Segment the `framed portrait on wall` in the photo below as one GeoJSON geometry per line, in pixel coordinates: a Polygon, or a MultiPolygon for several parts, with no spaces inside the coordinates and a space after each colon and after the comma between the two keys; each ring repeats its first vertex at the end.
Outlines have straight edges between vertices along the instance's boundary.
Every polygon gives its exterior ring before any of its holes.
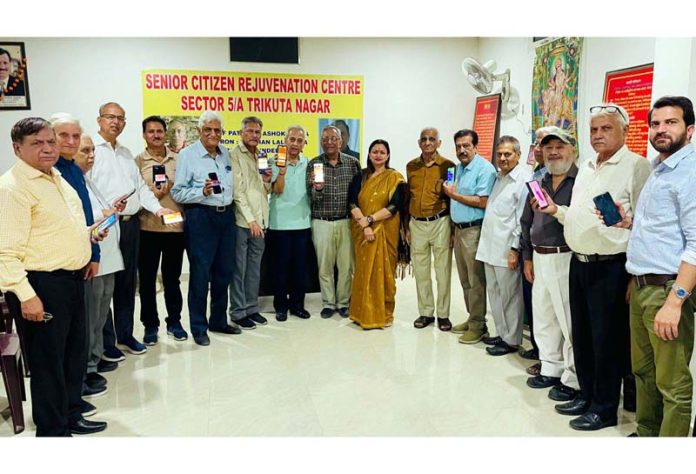
{"type": "Polygon", "coordinates": [[[0,110],[28,110],[31,108],[29,91],[27,61],[24,44],[23,42],[0,42],[0,110]]]}

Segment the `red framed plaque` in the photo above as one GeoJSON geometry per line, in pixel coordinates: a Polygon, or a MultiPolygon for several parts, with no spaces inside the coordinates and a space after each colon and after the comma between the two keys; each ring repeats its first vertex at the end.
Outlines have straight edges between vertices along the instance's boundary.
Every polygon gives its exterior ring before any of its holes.
{"type": "Polygon", "coordinates": [[[626,144],[630,150],[644,157],[647,157],[648,131],[648,122],[647,117],[651,105],[654,64],[647,64],[641,66],[609,72],[606,75],[604,90],[604,101],[614,103],[625,108],[629,116],[629,127],[626,140],[626,144]]]}
{"type": "Polygon", "coordinates": [[[477,133],[479,138],[478,146],[477,146],[479,154],[494,163],[494,146],[499,134],[499,129],[501,102],[501,93],[489,96],[479,97],[476,100],[476,105],[474,117],[473,128],[477,133]]]}

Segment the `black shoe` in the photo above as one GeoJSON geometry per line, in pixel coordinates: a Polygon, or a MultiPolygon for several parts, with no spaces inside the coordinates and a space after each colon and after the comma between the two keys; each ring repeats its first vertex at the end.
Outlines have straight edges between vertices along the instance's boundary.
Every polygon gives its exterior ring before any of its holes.
{"type": "Polygon", "coordinates": [[[349,308],[345,307],[344,308],[340,308],[339,307],[338,312],[342,318],[348,318],[349,316],[349,308]]]}
{"type": "Polygon", "coordinates": [[[256,325],[252,319],[248,316],[245,317],[238,320],[233,321],[240,329],[245,330],[252,330],[256,328],[256,325]]]}
{"type": "Polygon", "coordinates": [[[302,319],[308,319],[312,316],[309,312],[304,309],[295,309],[297,310],[290,309],[290,314],[302,319]]]}
{"type": "Polygon", "coordinates": [[[200,335],[193,335],[194,342],[198,345],[201,346],[209,346],[210,344],[210,340],[207,334],[202,334],[200,335]]]}
{"type": "Polygon", "coordinates": [[[570,401],[575,399],[578,395],[579,391],[563,384],[560,384],[553,387],[549,392],[548,397],[552,400],[562,402],[570,401]]]}
{"type": "Polygon", "coordinates": [[[97,408],[92,404],[84,400],[80,400],[80,413],[83,417],[87,417],[92,416],[97,413],[97,408]]]}
{"type": "Polygon", "coordinates": [[[101,396],[107,393],[108,389],[106,385],[102,386],[97,386],[93,387],[87,384],[83,384],[82,393],[82,398],[92,398],[101,396]]]}
{"type": "Polygon", "coordinates": [[[260,326],[267,325],[268,322],[266,318],[261,315],[260,313],[255,313],[248,316],[247,317],[252,320],[255,324],[260,326]]]}
{"type": "Polygon", "coordinates": [[[486,348],[487,353],[492,356],[500,356],[512,353],[517,352],[518,349],[516,347],[512,346],[501,340],[498,344],[486,348]]]}
{"type": "Polygon", "coordinates": [[[590,406],[590,402],[581,398],[576,398],[575,400],[561,404],[557,405],[554,407],[557,413],[564,415],[573,416],[577,416],[586,413],[590,406]]]}
{"type": "Polygon", "coordinates": [[[211,328],[209,329],[211,332],[224,334],[233,335],[241,334],[241,330],[237,327],[229,325],[227,325],[221,328],[211,328]]]}
{"type": "Polygon", "coordinates": [[[553,387],[560,384],[560,377],[551,377],[542,375],[538,375],[534,377],[529,377],[526,382],[527,386],[534,389],[542,389],[546,388],[553,387]]]}
{"type": "Polygon", "coordinates": [[[488,336],[482,338],[482,342],[487,345],[494,346],[501,342],[502,342],[502,338],[498,336],[492,337],[488,336]]]}
{"type": "Polygon", "coordinates": [[[585,414],[569,422],[570,427],[576,430],[583,431],[594,431],[617,425],[617,419],[616,417],[605,420],[602,420],[600,416],[594,413],[585,413],[585,414]]]}
{"type": "Polygon", "coordinates": [[[276,312],[275,317],[276,320],[280,322],[283,322],[287,320],[287,312],[276,312]]]}
{"type": "Polygon", "coordinates": [[[90,421],[83,418],[74,423],[70,425],[69,429],[72,434],[83,435],[91,434],[103,431],[107,428],[107,423],[99,421],[90,421]]]}
{"type": "Polygon", "coordinates": [[[100,373],[104,373],[113,371],[117,369],[118,368],[118,364],[117,362],[107,361],[102,359],[98,363],[97,367],[97,371],[100,373]]]}
{"type": "Polygon", "coordinates": [[[107,385],[107,379],[95,372],[93,373],[87,373],[85,377],[85,383],[91,387],[102,387],[107,385]]]}
{"type": "Polygon", "coordinates": [[[320,314],[321,318],[326,319],[328,319],[332,317],[335,311],[334,309],[330,308],[323,308],[320,314]]]}
{"type": "Polygon", "coordinates": [[[529,350],[520,351],[519,354],[522,358],[530,360],[538,360],[539,358],[539,354],[537,350],[533,349],[529,349],[529,350]]]}

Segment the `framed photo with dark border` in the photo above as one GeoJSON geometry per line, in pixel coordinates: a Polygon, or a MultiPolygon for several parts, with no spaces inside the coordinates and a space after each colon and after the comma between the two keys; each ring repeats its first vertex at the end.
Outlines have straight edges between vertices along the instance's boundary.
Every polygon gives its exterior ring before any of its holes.
{"type": "Polygon", "coordinates": [[[494,149],[499,133],[501,102],[501,93],[492,95],[477,97],[473,123],[473,128],[479,136],[479,142],[477,147],[480,155],[490,161],[495,165],[494,149]]]}
{"type": "Polygon", "coordinates": [[[27,59],[23,42],[0,42],[0,110],[31,110],[29,90],[28,77],[27,59]]]}

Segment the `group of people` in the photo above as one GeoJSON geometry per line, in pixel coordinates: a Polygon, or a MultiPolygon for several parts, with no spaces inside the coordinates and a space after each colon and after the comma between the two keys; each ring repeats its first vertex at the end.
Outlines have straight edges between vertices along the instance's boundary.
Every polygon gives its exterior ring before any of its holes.
{"type": "Polygon", "coordinates": [[[125,109],[113,101],[100,106],[97,136],[85,135],[78,120],[67,114],[20,120],[11,131],[17,162],[0,180],[0,288],[23,317],[20,329],[25,338],[37,435],[57,436],[101,432],[107,424],[84,419],[97,411],[85,398],[106,394],[107,380],[100,374],[117,368],[125,353],[142,354],[158,341],[160,321],[155,297],[160,260],[168,335],[181,342],[189,337],[181,324],[183,300],[179,281],[185,249],[190,263],[188,294],[189,329],[196,345],[210,345],[209,332],[234,335],[267,324],[258,304],[262,257],[268,244],[273,266],[275,320],[311,317],[304,304],[310,245],[316,254],[324,320],[338,314],[365,329],[389,327],[394,319],[397,269],[411,261],[417,286],[418,314],[413,325],[420,330],[436,322],[437,329],[458,334],[461,344],[485,343],[491,357],[520,352],[525,312],[529,319],[534,348],[519,353],[540,362],[528,368],[531,389],[548,389],[559,414],[575,416],[569,426],[582,431],[616,425],[622,380],[625,409],[637,409],[638,436],[687,435],[690,423],[692,382],[688,367],[693,346],[694,300],[689,296],[696,282],[696,214],[687,194],[696,177],[696,155],[689,141],[694,130],[693,106],[687,97],[664,97],[655,103],[650,115],[650,142],[660,154],[653,163],[629,151],[625,144],[629,118],[624,109],[611,103],[591,107],[590,136],[595,155],[577,163],[575,139],[562,129],[548,126],[535,132],[535,170],[522,163],[519,140],[503,135],[495,145],[494,165],[478,154],[478,133],[467,128],[453,134],[458,164],[439,155],[441,141],[437,128],[423,128],[418,141],[421,153],[407,164],[405,177],[390,166],[390,144],[381,138],[370,143],[366,169],[346,149],[340,124],[325,126],[320,135],[321,154],[311,160],[302,154],[308,134],[299,124],[287,128],[283,151],[268,163],[259,148],[264,122],[254,115],[242,119],[239,144],[230,151],[220,144],[225,125],[222,116],[207,110],[198,119],[199,139],[176,152],[166,145],[167,122],[154,115],[141,121],[146,148],[136,158],[118,139],[126,124],[125,109]],[[453,326],[449,315],[452,250],[469,318],[453,326]],[[143,343],[134,337],[135,284],[139,281],[143,343]],[[498,335],[490,335],[486,318],[488,300],[498,335]],[[596,197],[609,192],[611,208],[597,208],[596,197]],[[119,224],[102,231],[105,220],[117,215],[119,224]],[[436,276],[437,299],[432,291],[432,265],[436,276]],[[611,210],[621,218],[609,223],[611,210]]]}

